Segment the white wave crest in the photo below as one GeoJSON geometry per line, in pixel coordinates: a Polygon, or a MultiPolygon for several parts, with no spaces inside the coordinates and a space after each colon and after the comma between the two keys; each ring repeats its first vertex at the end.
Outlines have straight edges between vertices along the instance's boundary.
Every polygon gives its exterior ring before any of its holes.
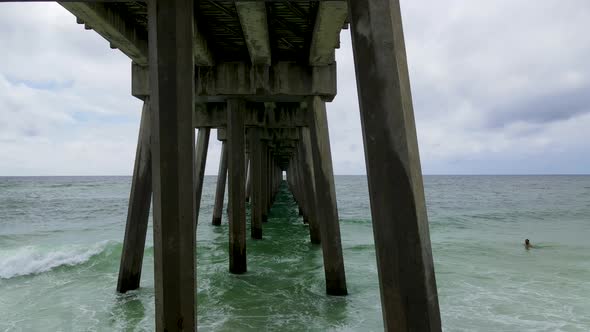
{"type": "Polygon", "coordinates": [[[109,241],[103,241],[90,246],[68,246],[53,250],[35,246],[26,246],[2,252],[0,250],[0,279],[7,279],[15,277],[46,272],[60,266],[72,266],[84,263],[94,256],[104,251],[109,241]]]}

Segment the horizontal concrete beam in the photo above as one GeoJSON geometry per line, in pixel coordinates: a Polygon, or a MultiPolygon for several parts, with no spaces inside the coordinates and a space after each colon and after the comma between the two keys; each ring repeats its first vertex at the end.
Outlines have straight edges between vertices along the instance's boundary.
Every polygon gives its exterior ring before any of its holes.
{"type": "Polygon", "coordinates": [[[253,101],[301,101],[307,96],[320,96],[327,101],[332,101],[336,93],[336,67],[335,63],[323,66],[309,66],[291,62],[281,62],[268,66],[257,66],[242,62],[233,62],[229,63],[220,63],[212,67],[197,67],[196,98],[197,102],[220,102],[230,98],[240,97],[253,101]]]}
{"type": "Polygon", "coordinates": [[[246,43],[250,56],[251,63],[255,65],[271,65],[271,52],[268,28],[267,15],[265,3],[253,1],[249,1],[247,2],[236,2],[235,7],[237,11],[246,43]]]}
{"type": "Polygon", "coordinates": [[[309,63],[313,66],[326,65],[333,63],[335,60],[335,48],[339,48],[339,34],[344,25],[348,15],[348,7],[346,2],[340,1],[324,1],[319,4],[310,47],[309,63]]]}
{"type": "Polygon", "coordinates": [[[68,2],[60,1],[59,4],[76,16],[78,22],[84,22],[86,26],[90,27],[109,42],[111,46],[119,49],[136,63],[140,65],[148,65],[148,59],[147,32],[125,19],[117,12],[100,3],[68,2]]]}
{"type": "MultiPolygon", "coordinates": [[[[280,128],[291,128],[308,126],[307,113],[307,108],[301,108],[299,103],[265,103],[253,103],[247,103],[244,117],[246,127],[253,127],[280,128]]],[[[225,103],[205,103],[207,104],[198,103],[195,108],[195,112],[193,118],[194,128],[205,127],[222,128],[227,126],[227,112],[225,103]]]]}
{"type": "MultiPolygon", "coordinates": [[[[298,128],[257,128],[260,132],[260,139],[268,141],[298,141],[299,139],[298,128]]],[[[220,142],[226,140],[226,132],[225,128],[217,128],[217,138],[220,142]]]]}

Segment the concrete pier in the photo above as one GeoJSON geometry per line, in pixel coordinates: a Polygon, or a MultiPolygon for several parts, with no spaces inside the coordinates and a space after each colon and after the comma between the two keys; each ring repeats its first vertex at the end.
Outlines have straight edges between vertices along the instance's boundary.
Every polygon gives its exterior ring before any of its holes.
{"type": "Polygon", "coordinates": [[[266,141],[261,141],[261,153],[261,160],[260,164],[261,170],[260,180],[261,196],[261,218],[263,223],[268,222],[269,199],[268,184],[268,153],[267,149],[268,149],[266,141]]]}
{"type": "Polygon", "coordinates": [[[228,117],[227,124],[228,164],[228,183],[229,217],[229,260],[230,264],[229,269],[231,273],[238,274],[247,272],[246,251],[246,215],[245,192],[245,135],[244,118],[243,114],[245,107],[245,102],[240,99],[229,99],[227,102],[227,113],[228,117]]]}
{"type": "Polygon", "coordinates": [[[373,225],[385,329],[389,331],[441,331],[441,324],[428,224],[407,64],[399,0],[369,0],[364,2],[349,1],[354,55],[367,168],[373,225]]]}
{"type": "Polygon", "coordinates": [[[152,193],[151,136],[151,120],[150,101],[148,97],[143,106],[134,168],[128,210],[117,288],[118,292],[122,293],[139,288],[140,282],[146,237],[152,193]]]}
{"type": "Polygon", "coordinates": [[[223,1],[163,0],[131,1],[94,0],[58,3],[76,16],[76,22],[106,39],[111,48],[119,50],[131,60],[131,95],[144,101],[128,210],[117,290],[123,292],[139,287],[151,197],[153,201],[155,317],[157,331],[196,331],[196,227],[201,201],[210,130],[217,129],[222,146],[212,223],[221,225],[226,179],[228,183],[229,272],[240,275],[247,271],[246,230],[246,199],[251,202],[251,238],[260,239],[284,172],[303,219],[308,224],[311,243],[321,243],[327,295],[347,295],[347,289],[326,110],[326,104],[337,96],[335,52],[341,30],[351,28],[380,287],[384,326],[387,331],[441,331],[441,324],[404,41],[399,0],[223,1]],[[200,130],[195,147],[195,129],[200,130]]]}
{"type": "Polygon", "coordinates": [[[192,0],[152,0],[148,6],[149,26],[149,48],[152,127],[151,145],[152,151],[154,243],[154,262],[156,325],[157,331],[191,331],[196,329],[195,311],[196,277],[195,246],[196,240],[194,182],[194,152],[195,132],[192,120],[194,105],[194,78],[193,33],[194,13],[192,0]]]}
{"type": "Polygon", "coordinates": [[[260,133],[258,128],[251,128],[249,138],[250,145],[251,175],[252,190],[251,197],[251,237],[254,239],[262,239],[263,205],[263,190],[262,186],[263,184],[262,177],[264,176],[262,166],[263,157],[262,156],[263,152],[262,147],[262,143],[260,139],[260,133]]]}
{"type": "Polygon", "coordinates": [[[204,177],[207,155],[208,148],[210,136],[210,128],[199,128],[198,133],[197,140],[195,150],[195,160],[196,158],[195,167],[195,225],[198,225],[198,219],[199,215],[198,212],[200,208],[204,177]]]}
{"type": "Polygon", "coordinates": [[[218,173],[215,198],[213,214],[212,223],[214,225],[221,225],[222,214],[226,183],[228,167],[227,164],[227,158],[228,160],[226,142],[222,140],[221,154],[218,173]]]}
{"type": "Polygon", "coordinates": [[[316,96],[307,98],[307,104],[310,122],[311,149],[314,168],[314,177],[316,189],[316,203],[319,208],[317,213],[320,225],[326,283],[326,290],[329,295],[346,295],[347,291],[338,215],[333,171],[325,103],[321,98],[316,96]]]}
{"type": "Polygon", "coordinates": [[[317,208],[316,204],[317,201],[314,171],[312,163],[311,142],[309,128],[300,128],[299,134],[300,134],[299,150],[301,170],[303,174],[303,178],[308,180],[304,185],[304,189],[306,192],[307,199],[308,221],[309,226],[311,243],[316,244],[321,244],[321,233],[317,208]]]}

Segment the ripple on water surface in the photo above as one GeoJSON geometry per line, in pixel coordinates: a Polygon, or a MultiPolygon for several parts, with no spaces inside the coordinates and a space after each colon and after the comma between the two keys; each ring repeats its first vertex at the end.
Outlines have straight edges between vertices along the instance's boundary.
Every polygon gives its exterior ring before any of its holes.
{"type": "MultiPolygon", "coordinates": [[[[441,177],[425,177],[432,243],[443,323],[445,331],[590,331],[590,248],[586,239],[590,231],[590,177],[441,177]],[[525,236],[539,247],[526,252],[522,245],[525,236]]],[[[0,330],[31,331],[63,330],[68,331],[92,330],[149,331],[154,329],[153,250],[150,234],[147,241],[141,288],[123,295],[115,293],[130,180],[124,177],[91,178],[0,178],[0,318],[0,330]]],[[[248,273],[237,276],[228,273],[228,229],[226,219],[220,227],[210,226],[215,177],[206,177],[197,235],[198,320],[201,331],[240,331],[263,330],[290,331],[382,331],[376,262],[365,177],[336,177],[337,192],[349,297],[329,297],[325,295],[321,247],[309,244],[308,227],[303,224],[292,198],[283,187],[264,230],[264,240],[248,240],[248,273]]]]}

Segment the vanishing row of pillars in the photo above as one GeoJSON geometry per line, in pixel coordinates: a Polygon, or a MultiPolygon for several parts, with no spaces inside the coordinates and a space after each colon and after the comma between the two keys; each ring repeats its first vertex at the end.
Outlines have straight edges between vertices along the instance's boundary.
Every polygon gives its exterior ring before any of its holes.
{"type": "MultiPolygon", "coordinates": [[[[282,180],[282,171],[266,140],[262,139],[261,128],[243,126],[244,102],[237,99],[228,101],[227,139],[222,142],[221,152],[212,220],[212,225],[221,225],[226,183],[228,178],[229,266],[230,273],[238,274],[247,272],[246,235],[246,200],[249,196],[251,210],[250,233],[251,239],[263,239],[263,224],[267,222],[269,212],[282,180]]],[[[310,97],[304,105],[309,110],[311,127],[298,127],[299,139],[288,166],[287,175],[289,186],[303,214],[305,223],[309,224],[311,243],[322,244],[324,260],[327,293],[331,295],[346,295],[347,291],[336,202],[325,102],[319,97],[310,97]]],[[[118,286],[118,292],[125,292],[139,287],[152,189],[151,156],[150,98],[144,104],[134,171],[118,286]]],[[[204,180],[204,174],[211,128],[199,128],[194,151],[194,223],[197,227],[204,180]]]]}
{"type": "MultiPolygon", "coordinates": [[[[139,286],[151,192],[153,206],[156,331],[196,331],[196,253],[196,223],[200,198],[204,160],[197,157],[207,150],[205,140],[195,148],[195,132],[192,121],[195,85],[193,45],[194,39],[194,0],[153,0],[148,3],[149,58],[151,94],[144,107],[137,151],[118,288],[122,292],[139,286]]],[[[360,108],[384,325],[387,331],[441,331],[441,326],[426,210],[401,19],[399,0],[378,0],[354,1],[348,0],[360,108]]],[[[322,243],[327,291],[332,294],[346,294],[346,288],[332,166],[324,103],[317,96],[308,101],[313,119],[308,131],[302,130],[303,143],[299,145],[287,171],[290,185],[309,224],[317,226],[312,235],[322,243]],[[310,144],[304,143],[309,135],[310,144]]],[[[239,99],[227,99],[227,152],[230,253],[230,270],[235,273],[246,272],[246,189],[244,101],[239,99]]],[[[251,188],[266,185],[264,181],[255,181],[257,167],[251,166],[251,188]]],[[[258,202],[260,192],[252,189],[251,199],[258,202]]]]}

